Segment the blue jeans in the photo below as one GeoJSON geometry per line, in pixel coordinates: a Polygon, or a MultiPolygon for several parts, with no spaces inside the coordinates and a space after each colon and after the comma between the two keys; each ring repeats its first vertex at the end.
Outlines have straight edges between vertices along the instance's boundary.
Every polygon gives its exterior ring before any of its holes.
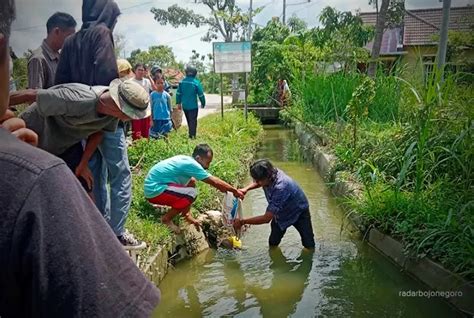
{"type": "Polygon", "coordinates": [[[105,218],[117,236],[122,236],[131,203],[131,172],[129,164],[125,137],[123,128],[119,126],[115,132],[104,132],[103,140],[89,162],[89,166],[94,177],[94,181],[93,192],[97,207],[105,218]],[[109,190],[107,186],[108,181],[110,184],[109,190]]]}

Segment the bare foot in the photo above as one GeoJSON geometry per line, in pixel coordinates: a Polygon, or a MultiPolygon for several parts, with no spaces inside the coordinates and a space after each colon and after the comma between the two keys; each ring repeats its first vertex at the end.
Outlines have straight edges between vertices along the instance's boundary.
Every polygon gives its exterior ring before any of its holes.
{"type": "Polygon", "coordinates": [[[180,234],[181,232],[181,231],[178,226],[174,224],[170,219],[170,221],[166,221],[162,219],[163,224],[167,225],[170,229],[172,231],[176,234],[180,234]]]}

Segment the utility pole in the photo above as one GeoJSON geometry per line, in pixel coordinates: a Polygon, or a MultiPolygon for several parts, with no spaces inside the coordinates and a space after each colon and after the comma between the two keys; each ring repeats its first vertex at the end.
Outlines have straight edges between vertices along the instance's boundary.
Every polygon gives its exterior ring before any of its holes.
{"type": "Polygon", "coordinates": [[[443,14],[441,28],[440,33],[440,37],[437,60],[438,58],[438,70],[443,71],[445,65],[447,46],[448,36],[449,18],[450,12],[451,0],[442,0],[443,4],[443,14]]]}
{"type": "Polygon", "coordinates": [[[286,23],[286,0],[283,0],[283,9],[282,20],[284,26],[286,23]]]}
{"type": "Polygon", "coordinates": [[[252,33],[252,18],[253,4],[253,0],[250,0],[249,15],[249,19],[248,36],[248,40],[251,41],[252,33]]]}

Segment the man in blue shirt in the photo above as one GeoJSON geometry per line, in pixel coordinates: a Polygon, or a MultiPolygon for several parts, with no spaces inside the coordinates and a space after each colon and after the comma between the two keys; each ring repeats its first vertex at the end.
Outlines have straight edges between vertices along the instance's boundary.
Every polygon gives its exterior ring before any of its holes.
{"type": "Polygon", "coordinates": [[[196,135],[198,112],[198,103],[197,99],[199,99],[201,103],[201,107],[204,108],[206,103],[204,94],[202,86],[199,80],[196,79],[197,72],[196,68],[191,66],[187,66],[185,70],[186,77],[180,82],[177,90],[176,99],[177,106],[179,109],[183,109],[188,125],[189,134],[189,138],[195,139],[196,135]]]}
{"type": "Polygon", "coordinates": [[[301,237],[302,243],[305,248],[312,249],[315,247],[314,236],[311,221],[308,201],[304,193],[297,183],[279,169],[273,167],[270,161],[266,159],[261,159],[251,165],[250,172],[254,182],[241,190],[244,195],[250,190],[262,187],[264,191],[268,204],[265,214],[258,216],[245,219],[236,219],[233,224],[237,229],[246,224],[263,224],[271,221],[271,233],[269,239],[269,246],[278,246],[288,227],[293,226],[297,229],[301,237]]]}
{"type": "Polygon", "coordinates": [[[204,182],[214,187],[222,192],[231,192],[237,197],[243,199],[243,193],[224,181],[210,174],[207,171],[213,158],[213,150],[206,144],[198,144],[194,150],[192,156],[178,155],[159,162],[152,167],[145,179],[144,190],[145,196],[150,203],[169,206],[170,210],[162,217],[162,222],[176,233],[180,232],[179,228],[172,222],[172,218],[180,213],[188,223],[193,224],[199,229],[200,223],[192,217],[190,211],[192,204],[197,196],[197,191],[195,187],[196,180],[204,182]]]}

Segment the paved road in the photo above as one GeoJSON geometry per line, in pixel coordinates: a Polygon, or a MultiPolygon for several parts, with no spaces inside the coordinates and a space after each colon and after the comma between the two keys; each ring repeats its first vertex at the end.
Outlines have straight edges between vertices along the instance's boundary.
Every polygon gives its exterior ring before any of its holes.
{"type": "MultiPolygon", "coordinates": [[[[206,100],[206,106],[204,109],[200,108],[198,114],[198,119],[206,116],[215,112],[216,112],[220,111],[221,103],[221,99],[219,94],[205,94],[206,100]]],[[[224,105],[229,104],[233,101],[231,96],[224,96],[224,105]]],[[[185,117],[183,113],[183,120],[182,124],[183,126],[187,126],[186,118],[185,117]]]]}

